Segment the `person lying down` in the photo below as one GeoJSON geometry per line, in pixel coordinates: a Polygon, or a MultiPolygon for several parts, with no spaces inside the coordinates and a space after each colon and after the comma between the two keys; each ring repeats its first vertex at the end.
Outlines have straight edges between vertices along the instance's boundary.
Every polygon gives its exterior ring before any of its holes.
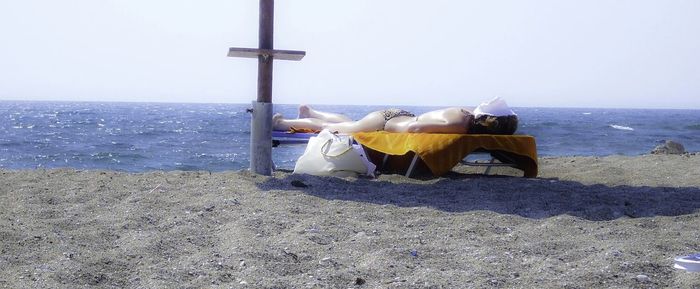
{"type": "Polygon", "coordinates": [[[419,133],[494,134],[512,134],[516,131],[518,122],[517,116],[509,109],[499,115],[484,112],[488,105],[503,101],[497,98],[488,103],[484,103],[473,110],[459,107],[452,107],[431,111],[418,115],[399,109],[391,108],[372,112],[360,119],[355,121],[342,114],[322,111],[314,109],[307,105],[300,105],[297,119],[286,119],[279,113],[274,115],[272,121],[274,130],[285,131],[299,129],[319,131],[327,129],[333,132],[344,133],[369,132],[378,131],[419,133]]]}

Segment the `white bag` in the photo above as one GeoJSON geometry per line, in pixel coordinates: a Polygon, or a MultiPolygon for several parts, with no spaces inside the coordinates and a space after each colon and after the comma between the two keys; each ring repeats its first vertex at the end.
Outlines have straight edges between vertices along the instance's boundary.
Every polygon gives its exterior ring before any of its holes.
{"type": "Polygon", "coordinates": [[[307,174],[323,176],[337,176],[341,177],[356,176],[359,174],[366,174],[373,175],[375,168],[368,168],[363,159],[363,156],[351,145],[349,137],[343,137],[333,134],[327,130],[323,130],[316,136],[310,138],[304,153],[297,161],[293,173],[298,174],[307,174]]]}

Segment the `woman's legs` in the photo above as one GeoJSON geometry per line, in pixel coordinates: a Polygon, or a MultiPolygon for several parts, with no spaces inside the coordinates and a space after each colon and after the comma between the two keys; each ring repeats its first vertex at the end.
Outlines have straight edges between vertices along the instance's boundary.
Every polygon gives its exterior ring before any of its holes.
{"type": "Polygon", "coordinates": [[[379,131],[384,130],[385,121],[382,112],[372,112],[367,115],[361,119],[357,121],[353,121],[337,123],[328,123],[323,127],[333,132],[347,133],[379,131]]]}
{"type": "Polygon", "coordinates": [[[333,132],[345,133],[368,132],[383,130],[385,122],[383,114],[380,112],[373,112],[358,121],[350,121],[335,123],[328,122],[321,119],[313,118],[289,119],[284,119],[281,114],[275,114],[273,117],[273,129],[276,130],[286,131],[293,127],[297,129],[308,129],[317,130],[328,129],[333,132]]]}
{"type": "Polygon", "coordinates": [[[336,113],[326,112],[321,111],[312,109],[310,106],[303,104],[299,106],[299,112],[298,117],[299,119],[308,118],[313,118],[321,120],[326,122],[333,123],[348,122],[352,121],[352,119],[344,115],[336,113]]]}
{"type": "Polygon", "coordinates": [[[298,119],[286,119],[279,113],[274,115],[272,120],[274,130],[286,131],[293,127],[297,129],[304,129],[317,130],[319,131],[323,129],[324,125],[331,123],[352,122],[350,118],[344,115],[340,114],[320,111],[312,109],[310,106],[302,104],[299,107],[298,119]]]}
{"type": "Polygon", "coordinates": [[[273,116],[272,120],[273,130],[284,131],[288,131],[293,127],[297,129],[301,129],[322,130],[324,125],[326,122],[320,119],[312,118],[290,119],[284,119],[281,114],[278,113],[273,116]]]}

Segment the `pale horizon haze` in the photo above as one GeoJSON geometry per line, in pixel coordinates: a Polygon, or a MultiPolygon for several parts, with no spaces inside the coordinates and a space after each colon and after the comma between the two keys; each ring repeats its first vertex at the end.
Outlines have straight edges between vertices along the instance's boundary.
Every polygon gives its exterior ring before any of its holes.
{"type": "MultiPolygon", "coordinates": [[[[515,107],[670,108],[700,110],[700,0],[652,1],[648,0],[534,1],[489,1],[309,0],[275,2],[275,49],[307,51],[302,61],[274,61],[273,103],[438,106],[473,106],[498,95],[515,107]]],[[[229,47],[258,47],[259,0],[162,1],[108,0],[97,1],[79,0],[54,1],[30,0],[0,1],[0,100],[115,101],[150,102],[251,103],[257,96],[257,60],[226,57],[229,47]]]]}

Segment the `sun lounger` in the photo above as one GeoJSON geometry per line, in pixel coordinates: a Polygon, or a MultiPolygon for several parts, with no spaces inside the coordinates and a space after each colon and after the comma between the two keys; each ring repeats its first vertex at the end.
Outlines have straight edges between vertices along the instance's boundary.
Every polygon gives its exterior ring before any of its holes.
{"type": "Polygon", "coordinates": [[[296,144],[307,143],[311,137],[316,136],[317,133],[293,132],[285,131],[272,131],[272,137],[273,147],[283,144],[296,144]]]}
{"type": "Polygon", "coordinates": [[[525,135],[495,135],[473,134],[446,134],[424,133],[394,133],[379,131],[378,132],[360,133],[353,134],[354,140],[369,150],[368,154],[373,162],[381,169],[385,169],[390,155],[394,166],[406,168],[406,175],[410,176],[418,164],[419,158],[434,176],[439,176],[448,172],[458,163],[470,154],[481,152],[489,153],[493,158],[491,163],[477,165],[495,166],[497,165],[514,167],[523,171],[525,177],[536,177],[538,171],[536,146],[534,137],[525,135]],[[376,159],[376,153],[384,154],[381,160],[376,159]],[[492,163],[495,158],[500,163],[492,163]]]}

